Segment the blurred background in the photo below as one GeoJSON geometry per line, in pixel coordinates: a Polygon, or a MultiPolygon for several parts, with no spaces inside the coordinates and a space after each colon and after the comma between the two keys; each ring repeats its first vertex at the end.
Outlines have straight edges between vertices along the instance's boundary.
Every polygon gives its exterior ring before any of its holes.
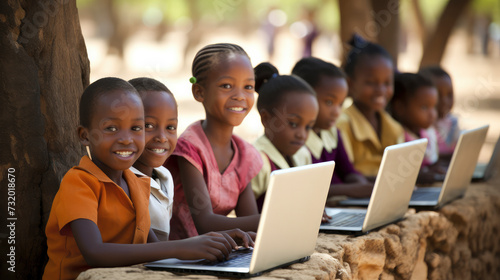
{"type": "MultiPolygon", "coordinates": [[[[188,80],[191,76],[190,68],[193,57],[200,48],[210,43],[229,42],[241,45],[248,52],[254,66],[261,62],[270,61],[284,74],[290,73],[294,63],[304,56],[315,56],[340,66],[348,49],[346,43],[354,31],[366,39],[380,43],[393,55],[399,71],[414,72],[422,65],[439,64],[451,74],[456,96],[453,112],[458,115],[461,128],[471,128],[490,123],[490,129],[479,160],[487,160],[500,133],[500,13],[500,1],[496,0],[309,0],[255,0],[251,1],[237,0],[77,0],[81,25],[91,66],[90,82],[109,75],[127,79],[143,76],[158,79],[167,85],[175,95],[179,105],[179,134],[191,123],[204,117],[203,107],[192,98],[191,85],[188,80]]],[[[242,125],[234,129],[236,133],[251,142],[263,133],[259,115],[254,108],[242,125]]]]}

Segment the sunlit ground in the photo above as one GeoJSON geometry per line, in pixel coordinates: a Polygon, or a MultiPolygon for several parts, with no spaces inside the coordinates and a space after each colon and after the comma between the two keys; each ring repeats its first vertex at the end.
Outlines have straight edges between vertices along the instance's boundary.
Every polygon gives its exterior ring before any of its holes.
{"type": "MultiPolygon", "coordinates": [[[[124,61],[113,55],[107,55],[107,46],[103,39],[94,37],[95,27],[93,23],[82,19],[81,23],[91,65],[91,82],[103,77],[112,76],[128,79],[143,76],[154,78],[164,82],[174,94],[179,104],[179,134],[183,131],[189,124],[204,117],[203,107],[192,98],[189,80],[191,62],[195,52],[206,44],[220,42],[232,42],[240,45],[247,51],[254,65],[268,60],[263,34],[257,31],[244,36],[228,27],[215,30],[209,34],[205,34],[205,39],[188,54],[188,58],[185,62],[183,56],[186,39],[184,31],[169,32],[160,43],[154,40],[154,31],[146,29],[137,33],[129,39],[125,49],[124,61]]],[[[442,65],[452,76],[456,97],[454,113],[458,115],[461,128],[472,128],[487,124],[491,124],[487,139],[480,156],[480,161],[486,161],[490,156],[493,146],[500,134],[500,81],[497,77],[500,72],[500,58],[496,49],[492,57],[488,58],[478,55],[467,55],[465,34],[457,30],[450,39],[442,65]]],[[[295,62],[300,59],[301,49],[300,39],[285,30],[277,36],[275,57],[271,62],[284,74],[290,73],[295,62]]],[[[313,51],[313,55],[339,65],[339,37],[329,35],[320,37],[316,42],[313,51]]],[[[421,50],[420,43],[409,36],[406,51],[399,55],[399,71],[417,71],[421,50]]],[[[241,126],[235,128],[235,133],[251,142],[263,133],[258,113],[254,107],[241,126]]]]}

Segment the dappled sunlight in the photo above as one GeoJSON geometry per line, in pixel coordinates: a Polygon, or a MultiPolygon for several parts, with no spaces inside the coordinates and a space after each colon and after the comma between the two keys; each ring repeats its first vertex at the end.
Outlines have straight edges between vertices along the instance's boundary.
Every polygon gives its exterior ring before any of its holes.
{"type": "MultiPolygon", "coordinates": [[[[266,39],[263,30],[254,27],[244,34],[231,25],[215,25],[210,30],[204,29],[203,37],[193,46],[186,51],[188,40],[186,34],[192,25],[190,21],[188,28],[175,26],[165,32],[159,41],[156,29],[146,26],[140,26],[126,41],[123,60],[117,54],[109,53],[105,38],[97,36],[95,23],[87,18],[82,18],[81,23],[91,67],[90,82],[106,76],[115,76],[127,79],[143,76],[158,79],[170,88],[179,102],[179,134],[194,121],[204,118],[203,107],[193,99],[189,82],[191,62],[197,50],[207,44],[219,42],[229,42],[241,45],[248,52],[253,65],[270,60],[266,48],[266,39]]],[[[480,160],[486,160],[491,152],[494,143],[500,133],[500,122],[491,122],[500,118],[500,83],[494,79],[494,75],[500,72],[500,59],[498,42],[494,44],[491,58],[476,54],[467,54],[467,44],[465,31],[457,28],[450,38],[443,59],[442,66],[452,75],[456,98],[453,112],[457,114],[462,128],[471,128],[490,123],[490,129],[486,142],[480,156],[480,160]]],[[[271,61],[284,74],[288,74],[295,63],[301,58],[302,52],[301,38],[297,34],[297,24],[294,29],[286,26],[281,28],[275,39],[275,51],[271,61]]],[[[313,55],[339,65],[341,61],[341,46],[339,34],[332,32],[325,32],[317,38],[313,47],[313,55]]],[[[416,33],[408,33],[405,39],[405,48],[400,53],[398,59],[398,70],[405,72],[417,70],[422,54],[422,46],[416,33]]],[[[236,133],[251,142],[264,132],[257,112],[254,107],[242,124],[234,129],[236,133]]]]}

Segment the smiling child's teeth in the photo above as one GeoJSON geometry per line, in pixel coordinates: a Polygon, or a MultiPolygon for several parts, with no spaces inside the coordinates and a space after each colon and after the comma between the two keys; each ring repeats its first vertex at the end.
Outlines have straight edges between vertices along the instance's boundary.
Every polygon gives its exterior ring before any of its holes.
{"type": "Polygon", "coordinates": [[[133,153],[130,151],[124,151],[126,152],[117,151],[116,154],[120,155],[118,156],[127,157],[129,156],[133,153]]]}
{"type": "Polygon", "coordinates": [[[157,153],[161,153],[165,152],[165,149],[150,149],[154,152],[157,153]]]}
{"type": "Polygon", "coordinates": [[[228,109],[231,109],[229,110],[237,111],[241,111],[245,110],[241,107],[232,107],[228,109]]]}

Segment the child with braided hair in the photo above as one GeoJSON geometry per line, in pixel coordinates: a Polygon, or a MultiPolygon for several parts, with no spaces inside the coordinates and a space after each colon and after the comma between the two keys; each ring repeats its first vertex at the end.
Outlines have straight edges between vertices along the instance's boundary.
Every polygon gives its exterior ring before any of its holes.
{"type": "Polygon", "coordinates": [[[233,134],[234,127],[240,125],[254,104],[254,93],[255,81],[254,72],[249,58],[245,51],[238,45],[224,43],[204,46],[195,56],[192,67],[192,92],[195,100],[202,103],[207,117],[190,125],[179,138],[176,148],[164,165],[172,173],[174,180],[174,204],[170,239],[182,239],[215,230],[223,230],[239,228],[245,231],[257,231],[259,216],[250,181],[262,168],[262,160],[257,150],[244,140],[233,134]],[[233,209],[238,218],[226,217],[233,209]]]}

